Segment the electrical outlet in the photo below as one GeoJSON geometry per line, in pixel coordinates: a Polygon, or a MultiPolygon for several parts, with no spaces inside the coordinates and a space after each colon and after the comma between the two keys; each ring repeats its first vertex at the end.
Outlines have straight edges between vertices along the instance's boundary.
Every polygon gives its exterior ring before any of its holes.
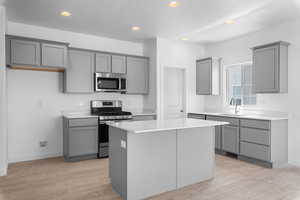
{"type": "Polygon", "coordinates": [[[48,143],[48,141],[40,141],[40,147],[46,147],[48,143]]]}

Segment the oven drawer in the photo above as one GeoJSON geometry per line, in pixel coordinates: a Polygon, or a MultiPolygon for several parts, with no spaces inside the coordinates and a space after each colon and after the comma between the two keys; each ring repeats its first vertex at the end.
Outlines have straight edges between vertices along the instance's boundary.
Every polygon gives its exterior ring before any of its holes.
{"type": "Polygon", "coordinates": [[[91,126],[98,126],[98,118],[79,118],[77,119],[71,119],[67,121],[69,121],[68,125],[69,123],[69,127],[76,127],[91,126]]]}

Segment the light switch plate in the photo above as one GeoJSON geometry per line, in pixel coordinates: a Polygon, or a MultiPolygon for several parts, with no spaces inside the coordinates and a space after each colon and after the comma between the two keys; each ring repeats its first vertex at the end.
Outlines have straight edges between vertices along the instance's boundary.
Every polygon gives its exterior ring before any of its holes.
{"type": "Polygon", "coordinates": [[[126,149],[126,141],[122,140],[121,141],[121,148],[126,149]]]}

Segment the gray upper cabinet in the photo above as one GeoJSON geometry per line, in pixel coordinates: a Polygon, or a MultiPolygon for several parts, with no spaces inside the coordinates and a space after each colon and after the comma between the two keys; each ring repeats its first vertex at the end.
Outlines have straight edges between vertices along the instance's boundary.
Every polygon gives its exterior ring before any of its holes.
{"type": "Polygon", "coordinates": [[[42,43],[42,66],[50,67],[67,68],[67,46],[65,45],[54,44],[48,43],[42,43]]]}
{"type": "Polygon", "coordinates": [[[7,64],[16,65],[25,65],[36,66],[40,65],[40,43],[35,41],[31,41],[15,39],[9,39],[11,40],[7,40],[9,44],[8,43],[8,48],[10,48],[10,59],[7,64]]]}
{"type": "Polygon", "coordinates": [[[112,68],[111,72],[113,73],[122,74],[126,74],[126,56],[118,55],[112,55],[111,62],[112,68]]]}
{"type": "Polygon", "coordinates": [[[202,59],[196,61],[196,94],[199,95],[219,95],[220,85],[220,59],[211,57],[209,58],[202,59]]]}
{"type": "Polygon", "coordinates": [[[95,72],[106,73],[110,73],[112,70],[112,62],[111,64],[112,58],[110,54],[100,53],[96,53],[96,65],[95,72]]]}
{"type": "Polygon", "coordinates": [[[253,48],[253,79],[254,83],[255,93],[284,93],[288,91],[288,47],[289,43],[285,42],[277,42],[275,43],[259,46],[253,48]]]}
{"type": "Polygon", "coordinates": [[[147,94],[149,89],[149,59],[147,58],[129,57],[128,55],[127,60],[127,93],[130,94],[147,94]]]}
{"type": "Polygon", "coordinates": [[[42,40],[36,39],[19,37],[15,36],[6,36],[6,51],[7,55],[6,57],[7,61],[6,62],[8,66],[14,67],[19,66],[23,67],[46,68],[60,68],[64,69],[68,67],[67,58],[68,44],[59,42],[42,40]]]}
{"type": "Polygon", "coordinates": [[[94,68],[95,70],[94,55],[96,55],[92,52],[79,50],[70,49],[69,52],[69,66],[65,74],[65,92],[76,93],[90,93],[94,92],[94,68]]]}

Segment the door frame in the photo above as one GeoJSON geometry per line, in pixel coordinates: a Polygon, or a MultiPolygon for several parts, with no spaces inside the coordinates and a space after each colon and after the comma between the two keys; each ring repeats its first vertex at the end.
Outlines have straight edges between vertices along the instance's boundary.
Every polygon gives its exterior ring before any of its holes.
{"type": "Polygon", "coordinates": [[[165,96],[164,93],[164,79],[165,71],[169,69],[177,69],[182,70],[183,74],[183,100],[183,115],[186,116],[187,114],[187,70],[185,67],[171,66],[163,66],[161,67],[160,86],[161,86],[160,93],[160,99],[159,97],[161,104],[160,102],[158,109],[159,107],[160,113],[160,119],[164,119],[164,106],[165,108],[164,101],[165,96]]]}

